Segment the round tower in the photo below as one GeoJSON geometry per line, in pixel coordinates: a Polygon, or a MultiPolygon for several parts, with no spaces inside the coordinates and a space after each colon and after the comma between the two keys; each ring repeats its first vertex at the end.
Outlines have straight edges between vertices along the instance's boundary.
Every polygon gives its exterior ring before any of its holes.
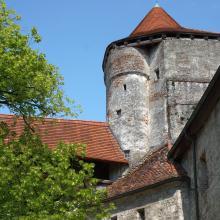
{"type": "Polygon", "coordinates": [[[139,160],[142,155],[146,152],[148,144],[148,90],[149,68],[148,64],[144,56],[144,53],[139,49],[132,47],[125,47],[115,47],[110,50],[108,57],[104,66],[107,102],[107,120],[113,133],[120,145],[126,156],[132,164],[139,160]]]}
{"type": "Polygon", "coordinates": [[[159,148],[165,145],[170,146],[175,142],[205,90],[218,67],[220,58],[220,34],[184,28],[179,24],[162,8],[156,5],[145,17],[134,30],[129,37],[111,43],[107,48],[104,59],[103,67],[105,74],[105,80],[107,95],[107,120],[113,133],[125,154],[129,159],[130,164],[134,165],[151,149],[159,148]]]}

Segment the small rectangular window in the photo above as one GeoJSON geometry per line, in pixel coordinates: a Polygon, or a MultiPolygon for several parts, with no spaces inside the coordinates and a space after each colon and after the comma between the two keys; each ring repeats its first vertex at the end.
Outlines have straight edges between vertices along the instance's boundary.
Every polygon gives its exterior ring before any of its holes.
{"type": "Polygon", "coordinates": [[[155,71],[157,80],[160,79],[160,72],[159,68],[156,68],[155,71]]]}
{"type": "Polygon", "coordinates": [[[137,210],[138,214],[139,220],[145,220],[145,212],[144,208],[140,209],[137,210]]]}
{"type": "Polygon", "coordinates": [[[128,90],[127,89],[127,87],[125,83],[123,86],[124,87],[124,91],[128,90]]]}
{"type": "Polygon", "coordinates": [[[120,109],[116,111],[117,114],[120,118],[121,114],[121,109],[120,109]]]}
{"type": "Polygon", "coordinates": [[[124,150],[125,158],[128,159],[130,158],[130,150],[124,150]]]}
{"type": "Polygon", "coordinates": [[[112,220],[117,220],[118,219],[117,216],[115,216],[110,219],[112,220]]]}

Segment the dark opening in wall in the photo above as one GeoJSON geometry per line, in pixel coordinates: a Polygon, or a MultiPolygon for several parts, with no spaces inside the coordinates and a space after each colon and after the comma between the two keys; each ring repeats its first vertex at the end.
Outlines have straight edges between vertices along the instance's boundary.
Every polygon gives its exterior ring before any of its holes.
{"type": "Polygon", "coordinates": [[[185,119],[182,115],[180,118],[181,121],[184,121],[185,119]]]}
{"type": "Polygon", "coordinates": [[[115,216],[110,219],[112,220],[117,220],[118,219],[117,216],[115,216]]]}
{"type": "Polygon", "coordinates": [[[121,109],[120,109],[116,111],[117,114],[120,118],[121,114],[121,109]]]}
{"type": "Polygon", "coordinates": [[[127,89],[127,85],[125,84],[122,86],[124,87],[124,91],[128,90],[127,89]]]}
{"type": "Polygon", "coordinates": [[[144,208],[137,210],[138,214],[139,219],[138,217],[138,219],[141,220],[145,220],[145,212],[144,208]]]}
{"type": "Polygon", "coordinates": [[[124,150],[125,157],[128,161],[130,157],[130,150],[124,150]]]}
{"type": "Polygon", "coordinates": [[[160,79],[160,72],[159,68],[156,68],[155,71],[157,80],[160,79]]]}
{"type": "Polygon", "coordinates": [[[206,155],[207,154],[203,153],[200,158],[199,165],[199,185],[202,192],[203,190],[203,192],[207,190],[209,186],[209,180],[208,169],[207,164],[206,155]]]}
{"type": "Polygon", "coordinates": [[[104,180],[108,180],[110,179],[109,174],[109,169],[110,171],[109,164],[101,162],[92,162],[95,164],[94,171],[94,177],[98,179],[104,180]]]}

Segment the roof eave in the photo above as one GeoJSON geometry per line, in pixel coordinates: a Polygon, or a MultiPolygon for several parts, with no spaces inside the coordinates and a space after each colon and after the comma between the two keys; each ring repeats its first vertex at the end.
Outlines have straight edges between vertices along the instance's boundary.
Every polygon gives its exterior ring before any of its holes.
{"type": "Polygon", "coordinates": [[[89,161],[90,162],[97,162],[95,161],[100,162],[112,164],[116,164],[127,165],[129,164],[127,160],[117,160],[119,161],[113,160],[107,160],[98,158],[86,157],[82,159],[89,161]]]}
{"type": "Polygon", "coordinates": [[[146,190],[155,189],[153,188],[159,187],[166,184],[179,181],[182,182],[186,182],[188,185],[190,182],[190,178],[187,176],[176,176],[178,177],[174,177],[160,181],[156,183],[144,186],[145,187],[140,187],[140,188],[124,192],[120,194],[110,197],[109,197],[104,201],[107,202],[122,198],[123,197],[130,195],[146,190]]]}
{"type": "Polygon", "coordinates": [[[186,38],[190,38],[192,39],[197,38],[201,39],[203,38],[207,40],[210,39],[216,39],[220,40],[220,33],[208,32],[183,28],[179,30],[167,29],[160,29],[145,33],[141,35],[135,36],[130,36],[113,42],[108,45],[106,49],[103,61],[102,66],[103,71],[105,72],[105,66],[108,55],[110,50],[115,47],[120,46],[128,46],[133,43],[137,43],[137,45],[141,43],[141,41],[150,40],[154,45],[154,40],[158,39],[159,38],[164,39],[167,37],[186,38]]]}

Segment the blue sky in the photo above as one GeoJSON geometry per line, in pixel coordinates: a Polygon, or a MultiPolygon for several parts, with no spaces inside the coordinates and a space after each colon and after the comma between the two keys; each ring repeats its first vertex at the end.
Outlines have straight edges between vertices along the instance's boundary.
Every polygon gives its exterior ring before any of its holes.
{"type": "MultiPolygon", "coordinates": [[[[83,112],[78,119],[105,121],[105,107],[106,103],[105,96],[105,88],[103,78],[103,74],[101,66],[105,50],[108,44],[115,40],[128,36],[150,9],[154,6],[156,1],[148,0],[82,0],[5,0],[9,7],[15,9],[18,14],[22,16],[22,27],[23,31],[29,31],[32,26],[36,26],[43,40],[38,49],[45,53],[49,62],[59,67],[60,73],[64,76],[65,80],[64,92],[70,97],[75,99],[83,107],[83,112]]],[[[187,27],[212,31],[220,32],[220,4],[219,0],[214,0],[210,1],[204,0],[162,0],[158,2],[169,14],[183,26],[187,27]]]]}

